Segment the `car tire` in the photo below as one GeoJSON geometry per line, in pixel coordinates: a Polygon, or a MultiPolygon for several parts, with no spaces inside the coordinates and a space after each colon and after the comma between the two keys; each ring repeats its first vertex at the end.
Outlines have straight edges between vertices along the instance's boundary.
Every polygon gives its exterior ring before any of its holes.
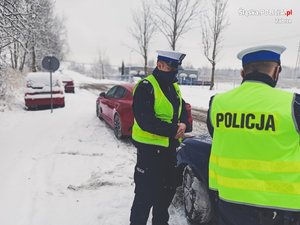
{"type": "Polygon", "coordinates": [[[99,107],[97,103],[96,104],[96,115],[99,119],[99,107]]]}
{"type": "Polygon", "coordinates": [[[207,224],[211,220],[212,214],[212,205],[209,197],[207,184],[201,180],[197,178],[192,168],[188,165],[184,168],[183,177],[183,198],[185,211],[188,218],[190,222],[198,224],[207,224]]]}
{"type": "Polygon", "coordinates": [[[99,116],[98,117],[102,122],[104,120],[102,116],[101,117],[102,113],[102,109],[101,106],[98,112],[99,116]]]}
{"type": "Polygon", "coordinates": [[[120,128],[122,128],[121,123],[120,116],[116,113],[114,117],[114,132],[115,136],[119,139],[122,139],[124,137],[122,133],[122,129],[120,128]]]}
{"type": "Polygon", "coordinates": [[[104,120],[101,115],[102,113],[102,109],[98,107],[100,106],[96,103],[96,115],[102,122],[104,120]]]}

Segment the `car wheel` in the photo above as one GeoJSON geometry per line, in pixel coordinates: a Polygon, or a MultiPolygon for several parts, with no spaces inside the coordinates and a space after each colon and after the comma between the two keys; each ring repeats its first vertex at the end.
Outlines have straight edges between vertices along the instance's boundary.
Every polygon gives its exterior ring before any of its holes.
{"type": "Polygon", "coordinates": [[[102,109],[98,107],[100,106],[96,103],[96,115],[100,120],[104,120],[101,115],[102,113],[102,109]]]}
{"type": "Polygon", "coordinates": [[[99,107],[97,103],[96,104],[96,115],[99,119],[99,107]]]}
{"type": "Polygon", "coordinates": [[[98,117],[102,122],[104,120],[102,116],[101,116],[103,112],[102,113],[102,108],[100,106],[100,110],[98,112],[99,116],[98,117]]]}
{"type": "Polygon", "coordinates": [[[115,136],[119,139],[122,139],[123,137],[123,136],[121,128],[121,123],[120,116],[117,114],[115,114],[114,119],[114,132],[115,136]]]}
{"type": "Polygon", "coordinates": [[[209,198],[208,189],[207,185],[202,181],[198,179],[190,166],[186,166],[183,173],[183,186],[184,202],[184,206],[186,214],[189,220],[193,223],[201,224],[205,224],[209,222],[211,218],[212,214],[212,208],[211,203],[209,198]]]}

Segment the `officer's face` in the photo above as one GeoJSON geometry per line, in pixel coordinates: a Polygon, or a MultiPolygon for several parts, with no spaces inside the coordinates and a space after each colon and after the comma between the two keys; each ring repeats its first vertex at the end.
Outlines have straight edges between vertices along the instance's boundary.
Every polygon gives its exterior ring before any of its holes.
{"type": "Polygon", "coordinates": [[[171,67],[166,63],[162,61],[158,61],[157,63],[157,67],[160,71],[167,72],[175,71],[176,69],[172,67],[171,67]]]}

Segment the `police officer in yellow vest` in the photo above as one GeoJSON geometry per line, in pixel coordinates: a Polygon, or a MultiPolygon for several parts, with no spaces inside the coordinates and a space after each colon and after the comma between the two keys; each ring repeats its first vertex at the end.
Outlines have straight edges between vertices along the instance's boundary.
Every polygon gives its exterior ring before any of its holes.
{"type": "Polygon", "coordinates": [[[300,138],[299,134],[300,122],[300,95],[274,88],[277,82],[281,70],[280,55],[286,48],[282,46],[272,45],[266,45],[245,49],[238,54],[238,58],[242,60],[243,66],[241,73],[243,80],[240,86],[227,92],[215,95],[211,100],[208,115],[208,128],[213,138],[209,167],[209,188],[215,191],[218,197],[218,225],[299,225],[300,199],[300,138]]]}
{"type": "Polygon", "coordinates": [[[135,184],[135,196],[131,210],[130,225],[146,225],[149,215],[150,210],[152,207],[152,225],[167,225],[169,217],[168,208],[174,196],[176,187],[176,150],[183,135],[190,126],[189,124],[184,100],[182,99],[176,76],[178,72],[178,68],[181,64],[185,54],[172,51],[158,51],[157,66],[153,72],[138,83],[134,90],[133,102],[134,122],[132,133],[132,138],[137,150],[137,162],[135,168],[134,178],[135,184]]]}

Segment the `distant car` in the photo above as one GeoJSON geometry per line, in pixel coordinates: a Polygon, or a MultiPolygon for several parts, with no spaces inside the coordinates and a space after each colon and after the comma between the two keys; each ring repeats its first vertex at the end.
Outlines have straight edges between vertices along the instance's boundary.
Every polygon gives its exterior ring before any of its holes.
{"type": "MultiPolygon", "coordinates": [[[[96,115],[100,120],[104,120],[114,129],[114,133],[117,138],[120,139],[127,136],[131,136],[132,132],[132,128],[134,119],[132,108],[133,99],[132,95],[134,84],[128,83],[114,86],[109,90],[106,93],[102,91],[96,101],[96,115]]],[[[186,102],[186,108],[188,112],[188,119],[191,125],[193,121],[191,113],[191,105],[186,102]]]]}
{"type": "MultiPolygon", "coordinates": [[[[34,73],[29,73],[26,77],[26,87],[24,99],[25,99],[25,106],[29,109],[47,108],[51,106],[51,102],[50,81],[50,77],[49,73],[43,72],[36,72],[34,73]]],[[[64,91],[64,87],[62,83],[60,74],[52,73],[52,102],[54,107],[64,107],[65,105],[64,91]]]]}
{"type": "Polygon", "coordinates": [[[75,93],[75,91],[74,80],[71,78],[67,76],[63,75],[62,76],[62,81],[64,85],[64,89],[65,93],[75,93]]]}
{"type": "Polygon", "coordinates": [[[177,151],[177,160],[178,168],[182,171],[183,177],[182,176],[183,198],[184,206],[187,218],[194,224],[208,224],[213,216],[213,207],[214,209],[213,201],[210,199],[208,185],[208,167],[211,145],[211,141],[210,137],[206,136],[202,136],[198,137],[194,137],[185,139],[181,144],[177,151]]]}

